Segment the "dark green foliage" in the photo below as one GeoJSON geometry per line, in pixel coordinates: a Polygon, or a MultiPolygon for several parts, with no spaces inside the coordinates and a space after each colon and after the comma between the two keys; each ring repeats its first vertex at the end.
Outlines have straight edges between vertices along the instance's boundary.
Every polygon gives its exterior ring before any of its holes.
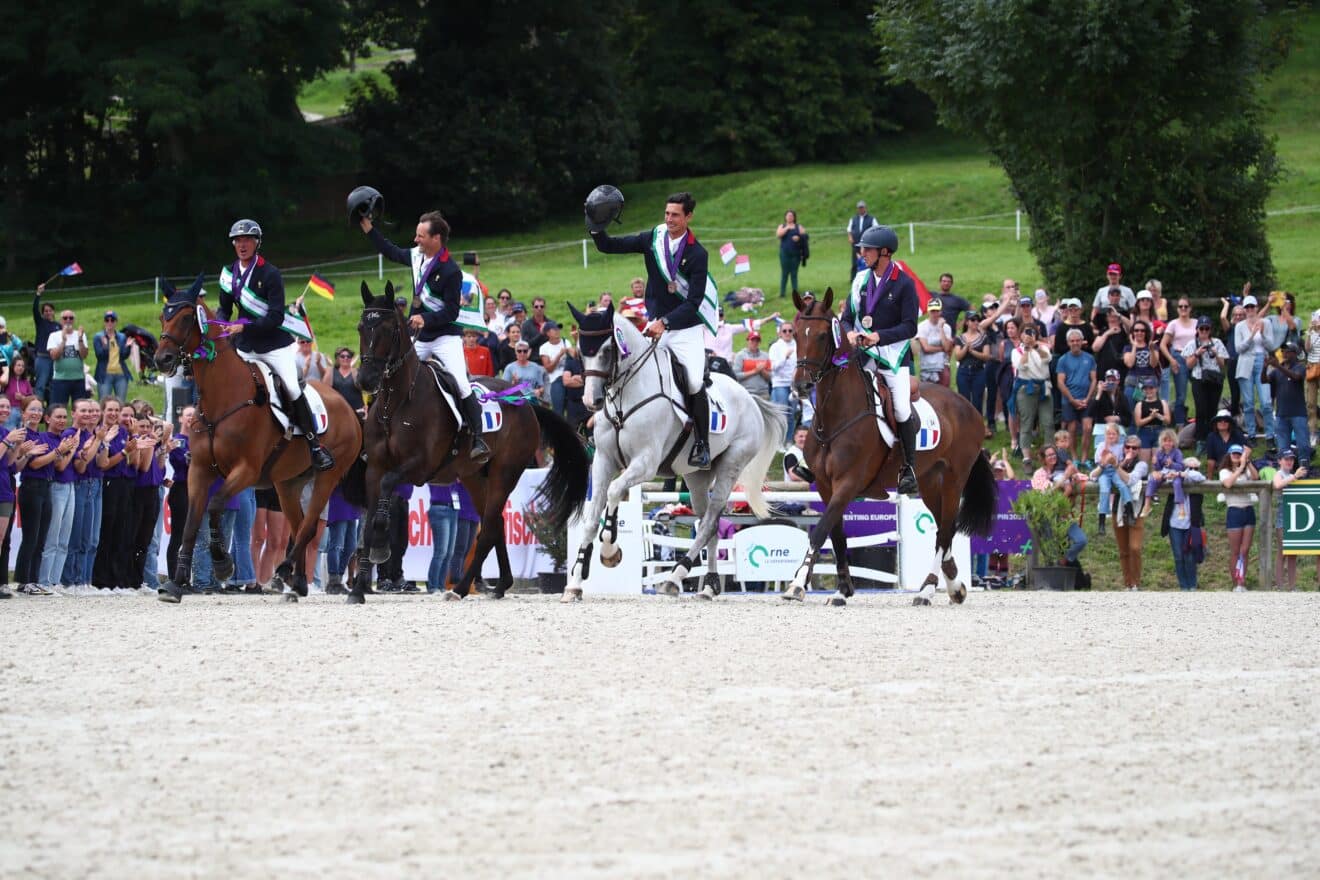
{"type": "Polygon", "coordinates": [[[410,218],[423,210],[438,207],[464,228],[508,228],[509,224],[544,217],[553,203],[561,211],[566,199],[579,201],[601,179],[627,179],[635,173],[634,131],[619,103],[621,87],[604,3],[559,1],[540,3],[467,0],[430,8],[420,27],[415,62],[388,68],[397,98],[371,86],[351,99],[353,125],[362,137],[367,177],[387,195],[391,216],[410,218]]]}
{"type": "Polygon", "coordinates": [[[1054,293],[1088,297],[1103,280],[1103,265],[1115,259],[1131,269],[1128,279],[1159,277],[1169,291],[1219,295],[1250,280],[1264,288],[1274,273],[1263,226],[1265,198],[1279,173],[1272,140],[1262,132],[1257,87],[1261,73],[1276,59],[1263,32],[1262,7],[1239,0],[1144,2],[1140,0],[1102,0],[1084,5],[1041,1],[883,0],[878,9],[877,30],[896,75],[909,79],[933,98],[945,123],[984,138],[1005,169],[1032,225],[1032,248],[1054,293]]]}
{"type": "Polygon", "coordinates": [[[269,225],[284,212],[290,197],[310,175],[309,134],[295,103],[299,84],[340,62],[342,2],[311,0],[294,4],[249,0],[209,4],[133,0],[117,3],[76,0],[36,12],[18,3],[0,9],[0,204],[7,271],[34,272],[71,257],[103,266],[134,250],[136,272],[151,271],[139,251],[149,248],[154,260],[177,268],[185,258],[225,253],[224,233],[237,216],[258,216],[269,225]]]}

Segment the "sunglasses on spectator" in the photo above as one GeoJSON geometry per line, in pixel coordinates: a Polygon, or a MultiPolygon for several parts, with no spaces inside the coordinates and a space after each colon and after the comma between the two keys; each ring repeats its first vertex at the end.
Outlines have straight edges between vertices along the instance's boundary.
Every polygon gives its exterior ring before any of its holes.
{"type": "Polygon", "coordinates": [[[497,298],[500,300],[504,300],[506,301],[512,298],[508,295],[502,294],[497,298]]]}
{"type": "Polygon", "coordinates": [[[340,359],[351,359],[353,356],[351,352],[342,352],[336,356],[340,359]]]}
{"type": "Polygon", "coordinates": [[[61,320],[67,322],[71,322],[75,320],[75,315],[61,315],[61,320]]]}
{"type": "Polygon", "coordinates": [[[1191,307],[1190,304],[1179,304],[1177,308],[1180,310],[1190,310],[1191,307]]]}

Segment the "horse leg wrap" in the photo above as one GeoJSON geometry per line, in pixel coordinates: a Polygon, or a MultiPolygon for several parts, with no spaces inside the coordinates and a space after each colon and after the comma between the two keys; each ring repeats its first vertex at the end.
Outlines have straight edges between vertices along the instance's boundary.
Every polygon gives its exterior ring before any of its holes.
{"type": "Polygon", "coordinates": [[[600,536],[602,543],[606,543],[611,545],[615,543],[617,536],[617,509],[616,511],[607,513],[603,518],[600,536]]]}
{"type": "Polygon", "coordinates": [[[585,580],[589,578],[590,574],[592,544],[589,542],[583,544],[579,551],[576,564],[579,580],[585,580]]]}
{"type": "Polygon", "coordinates": [[[953,582],[957,575],[957,567],[956,562],[953,557],[951,551],[947,551],[941,563],[941,570],[947,581],[953,582]]]}
{"type": "Polygon", "coordinates": [[[819,554],[817,549],[809,550],[790,583],[781,596],[786,600],[804,601],[806,592],[806,586],[819,554]]]}

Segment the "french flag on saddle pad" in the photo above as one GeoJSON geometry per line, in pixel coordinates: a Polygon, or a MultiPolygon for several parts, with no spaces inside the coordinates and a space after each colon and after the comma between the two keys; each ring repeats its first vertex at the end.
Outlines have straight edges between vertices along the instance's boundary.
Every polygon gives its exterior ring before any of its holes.
{"type": "Polygon", "coordinates": [[[938,425],[924,425],[919,429],[917,447],[920,449],[931,449],[937,446],[940,440],[940,430],[938,425]]]}
{"type": "Polygon", "coordinates": [[[726,431],[728,423],[727,414],[713,409],[710,413],[710,427],[709,432],[713,434],[720,434],[726,431]]]}
{"type": "Polygon", "coordinates": [[[482,414],[483,426],[483,432],[488,432],[497,431],[502,425],[503,414],[501,409],[497,407],[493,408],[483,408],[482,414]]]}

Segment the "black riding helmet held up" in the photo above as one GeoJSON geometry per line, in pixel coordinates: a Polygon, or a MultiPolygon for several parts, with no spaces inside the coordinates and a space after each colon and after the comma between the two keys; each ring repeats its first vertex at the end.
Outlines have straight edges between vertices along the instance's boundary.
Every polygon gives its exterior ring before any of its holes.
{"type": "Polygon", "coordinates": [[[348,219],[350,227],[356,225],[362,217],[369,217],[375,222],[383,211],[383,196],[379,191],[372,187],[366,185],[357,187],[348,195],[347,202],[348,219]]]}
{"type": "Polygon", "coordinates": [[[587,229],[591,232],[599,232],[605,230],[610,222],[617,220],[621,215],[625,201],[623,195],[616,187],[609,185],[601,185],[592,190],[584,202],[584,211],[587,223],[587,229]]]}
{"type": "Polygon", "coordinates": [[[859,248],[887,249],[891,255],[898,251],[898,239],[896,234],[890,227],[877,225],[870,227],[863,232],[858,244],[859,248]]]}

